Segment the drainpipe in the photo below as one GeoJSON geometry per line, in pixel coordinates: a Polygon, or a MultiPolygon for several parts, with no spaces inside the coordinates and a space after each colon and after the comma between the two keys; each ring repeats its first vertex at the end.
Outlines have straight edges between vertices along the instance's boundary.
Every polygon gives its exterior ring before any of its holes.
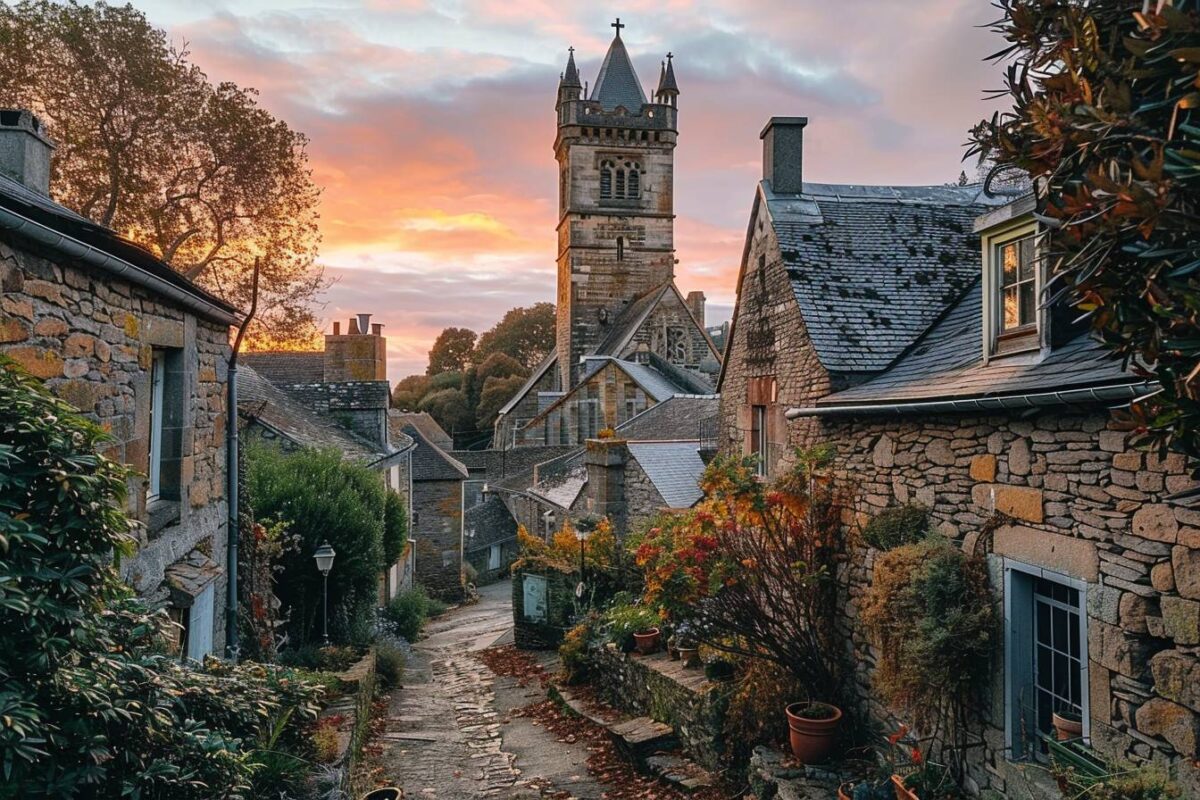
{"type": "Polygon", "coordinates": [[[239,655],[238,618],[238,548],[240,531],[239,510],[239,444],[237,402],[237,359],[245,333],[257,310],[259,274],[259,261],[256,257],[252,275],[252,294],[250,310],[238,329],[228,362],[227,389],[227,432],[226,436],[227,456],[227,568],[226,617],[226,658],[236,665],[239,655]]]}

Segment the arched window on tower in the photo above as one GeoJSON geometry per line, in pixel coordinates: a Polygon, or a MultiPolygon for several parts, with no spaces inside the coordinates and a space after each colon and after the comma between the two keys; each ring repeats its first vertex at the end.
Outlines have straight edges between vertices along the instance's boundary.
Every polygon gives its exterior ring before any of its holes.
{"type": "Polygon", "coordinates": [[[601,199],[611,199],[613,196],[613,165],[611,161],[605,161],[601,163],[600,178],[600,193],[601,199]]]}
{"type": "Polygon", "coordinates": [[[633,199],[637,199],[640,195],[640,174],[638,165],[635,163],[631,165],[628,173],[626,197],[633,199]]]}
{"type": "Polygon", "coordinates": [[[626,198],[626,174],[624,168],[617,168],[616,173],[615,196],[618,198],[626,198]]]}

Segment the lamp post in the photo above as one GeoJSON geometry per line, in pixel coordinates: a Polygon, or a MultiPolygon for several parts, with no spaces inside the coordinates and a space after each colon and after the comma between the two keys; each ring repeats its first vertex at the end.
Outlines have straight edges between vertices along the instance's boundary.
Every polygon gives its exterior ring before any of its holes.
{"type": "Polygon", "coordinates": [[[583,594],[584,588],[585,555],[585,542],[588,536],[588,532],[581,525],[577,525],[575,529],[575,535],[579,542],[580,546],[580,580],[576,588],[576,596],[581,598],[583,594]]]}
{"type": "Polygon", "coordinates": [[[317,568],[323,576],[323,638],[324,646],[328,647],[330,643],[328,635],[328,575],[332,568],[336,553],[333,547],[326,541],[315,551],[313,555],[317,568]]]}

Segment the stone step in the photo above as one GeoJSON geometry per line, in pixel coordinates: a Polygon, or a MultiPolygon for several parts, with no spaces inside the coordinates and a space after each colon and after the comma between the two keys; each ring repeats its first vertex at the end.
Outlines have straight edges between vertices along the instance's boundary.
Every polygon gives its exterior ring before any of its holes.
{"type": "Polygon", "coordinates": [[[606,730],[619,751],[640,769],[647,770],[647,759],[655,754],[674,749],[678,744],[672,727],[647,717],[630,718],[613,709],[606,708],[598,709],[584,702],[567,688],[551,684],[549,691],[551,698],[565,706],[573,713],[606,730]]]}
{"type": "Polygon", "coordinates": [[[678,753],[659,753],[645,758],[646,769],[661,780],[688,794],[715,786],[717,781],[711,774],[698,765],[678,753]]]}

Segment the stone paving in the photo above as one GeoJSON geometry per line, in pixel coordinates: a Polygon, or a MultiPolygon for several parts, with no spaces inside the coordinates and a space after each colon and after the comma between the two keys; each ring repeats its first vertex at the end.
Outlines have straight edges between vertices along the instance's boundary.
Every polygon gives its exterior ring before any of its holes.
{"type": "Polygon", "coordinates": [[[382,770],[377,779],[403,789],[405,798],[530,798],[568,794],[582,799],[602,797],[603,788],[586,773],[587,748],[562,741],[529,720],[509,712],[546,698],[537,682],[523,688],[513,678],[497,677],[476,655],[485,648],[511,643],[511,590],[507,581],[483,588],[479,604],[453,610],[429,624],[426,637],[413,647],[403,687],[391,696],[385,728],[379,743],[383,749],[373,762],[382,770]]]}

